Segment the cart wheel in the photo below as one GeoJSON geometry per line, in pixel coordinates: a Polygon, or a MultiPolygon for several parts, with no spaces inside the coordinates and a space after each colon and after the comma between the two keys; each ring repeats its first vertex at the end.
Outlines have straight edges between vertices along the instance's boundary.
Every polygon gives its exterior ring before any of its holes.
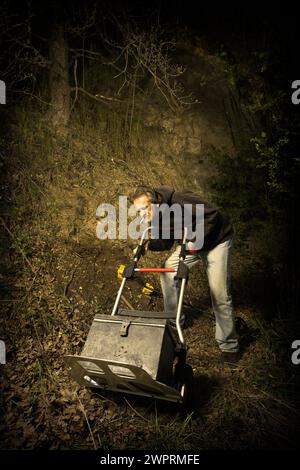
{"type": "Polygon", "coordinates": [[[191,366],[185,363],[183,364],[178,363],[175,365],[174,376],[174,388],[180,392],[183,402],[183,406],[186,408],[192,408],[193,402],[193,370],[191,366]]]}

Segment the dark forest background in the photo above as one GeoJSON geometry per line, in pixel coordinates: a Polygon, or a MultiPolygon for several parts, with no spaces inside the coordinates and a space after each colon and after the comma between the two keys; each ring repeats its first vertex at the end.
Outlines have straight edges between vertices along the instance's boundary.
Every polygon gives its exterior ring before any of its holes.
{"type": "MultiPolygon", "coordinates": [[[[1,231],[1,337],[7,346],[7,363],[1,370],[1,447],[6,448],[76,449],[143,448],[169,449],[236,448],[297,448],[299,437],[299,370],[291,362],[292,342],[299,338],[299,169],[300,105],[291,104],[292,82],[300,78],[298,55],[298,19],[294,6],[280,3],[271,6],[249,2],[224,6],[188,1],[132,1],[16,2],[8,0],[1,3],[0,34],[0,79],[6,82],[6,105],[0,105],[1,231]],[[221,368],[213,338],[213,323],[205,274],[199,266],[189,281],[188,297],[190,326],[185,332],[197,387],[196,409],[187,415],[171,407],[83,390],[72,381],[63,362],[63,355],[81,352],[95,312],[110,313],[118,286],[116,269],[131,256],[132,242],[121,240],[98,241],[95,234],[97,206],[102,202],[118,203],[118,196],[129,194],[140,182],[152,185],[168,184],[177,189],[190,188],[212,201],[229,215],[235,227],[235,249],[232,286],[236,311],[242,325],[240,332],[243,355],[236,372],[221,368]]],[[[138,308],[161,308],[162,296],[144,297],[136,285],[126,295],[138,308]]],[[[161,262],[161,255],[150,254],[150,263],[161,262]]]]}

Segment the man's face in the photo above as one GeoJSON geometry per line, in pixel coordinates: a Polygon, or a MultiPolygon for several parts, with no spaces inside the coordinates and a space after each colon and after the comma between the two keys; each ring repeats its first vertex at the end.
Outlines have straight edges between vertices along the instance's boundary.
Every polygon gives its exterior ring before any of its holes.
{"type": "Polygon", "coordinates": [[[134,200],[134,205],[136,209],[140,214],[140,215],[143,219],[144,216],[144,221],[150,222],[152,220],[153,216],[153,206],[154,206],[151,202],[150,198],[146,195],[142,195],[134,200]]]}

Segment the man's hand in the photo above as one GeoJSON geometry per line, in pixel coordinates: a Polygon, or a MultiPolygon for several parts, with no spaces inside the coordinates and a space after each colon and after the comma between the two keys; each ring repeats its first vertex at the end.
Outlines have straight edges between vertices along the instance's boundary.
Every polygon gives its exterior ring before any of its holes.
{"type": "Polygon", "coordinates": [[[194,242],[188,241],[185,245],[185,249],[188,254],[195,254],[199,252],[199,248],[198,247],[194,242]]]}

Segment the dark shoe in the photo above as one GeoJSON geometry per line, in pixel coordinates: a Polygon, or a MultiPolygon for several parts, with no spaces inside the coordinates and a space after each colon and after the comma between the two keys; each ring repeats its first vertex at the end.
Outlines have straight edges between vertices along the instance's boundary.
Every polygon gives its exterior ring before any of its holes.
{"type": "Polygon", "coordinates": [[[240,356],[239,352],[222,352],[222,363],[230,366],[236,366],[240,358],[240,356]]]}

